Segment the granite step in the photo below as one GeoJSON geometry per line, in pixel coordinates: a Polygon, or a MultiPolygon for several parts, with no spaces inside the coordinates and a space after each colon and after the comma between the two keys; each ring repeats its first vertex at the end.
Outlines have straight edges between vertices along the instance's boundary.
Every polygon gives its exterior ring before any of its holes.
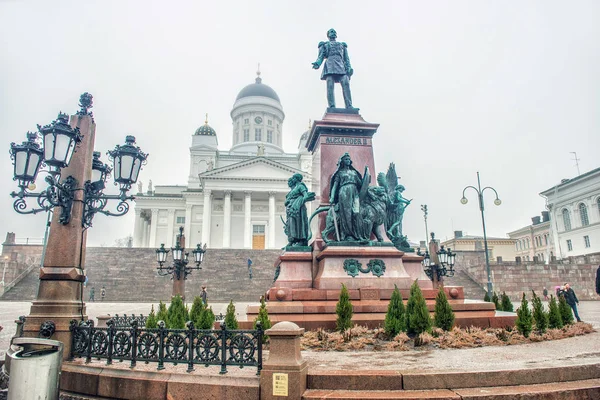
{"type": "Polygon", "coordinates": [[[352,399],[375,400],[392,400],[396,399],[409,400],[422,400],[426,399],[439,400],[461,400],[460,396],[449,390],[410,391],[390,391],[380,390],[374,391],[352,390],[311,390],[306,390],[302,397],[302,400],[316,400],[320,399],[333,400],[348,400],[352,399]]]}

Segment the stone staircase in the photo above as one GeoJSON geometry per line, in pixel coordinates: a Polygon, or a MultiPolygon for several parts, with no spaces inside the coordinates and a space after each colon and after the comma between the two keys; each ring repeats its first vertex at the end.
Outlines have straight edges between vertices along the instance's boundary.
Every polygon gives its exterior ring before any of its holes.
{"type": "Polygon", "coordinates": [[[591,400],[600,398],[600,365],[575,366],[517,370],[472,372],[431,372],[369,371],[347,371],[309,372],[308,376],[307,389],[302,396],[302,400],[315,400],[319,399],[336,400],[362,399],[379,400],[401,399],[406,400],[438,399],[505,400],[517,399],[546,400],[570,399],[591,400]]]}
{"type": "Polygon", "coordinates": [[[3,301],[30,301],[35,300],[39,285],[39,268],[36,267],[32,269],[18,282],[11,288],[6,291],[0,299],[3,301]]]}
{"type": "MultiPolygon", "coordinates": [[[[155,249],[145,248],[103,248],[93,247],[86,250],[86,272],[88,279],[88,284],[84,291],[84,300],[88,301],[91,287],[95,287],[95,301],[102,301],[100,291],[103,285],[106,289],[105,302],[153,302],[169,300],[172,292],[172,282],[169,276],[158,276],[156,269],[155,249]]],[[[203,284],[207,286],[208,298],[210,302],[227,302],[231,299],[235,302],[256,302],[270,287],[274,277],[274,263],[281,250],[208,249],[201,270],[192,272],[186,281],[186,298],[190,300],[199,295],[203,284]],[[249,278],[247,263],[248,258],[252,259],[253,279],[249,278]]],[[[38,277],[39,271],[35,269],[3,296],[1,300],[30,301],[35,299],[39,282],[38,277]]]]}
{"type": "Polygon", "coordinates": [[[462,286],[464,289],[465,298],[475,300],[483,300],[486,292],[486,290],[473,280],[463,271],[459,269],[452,278],[445,277],[444,280],[445,285],[450,286],[462,286]]]}

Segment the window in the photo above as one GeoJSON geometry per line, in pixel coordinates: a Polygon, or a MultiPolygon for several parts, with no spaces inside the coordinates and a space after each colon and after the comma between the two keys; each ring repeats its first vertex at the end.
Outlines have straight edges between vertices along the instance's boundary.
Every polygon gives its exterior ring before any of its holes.
{"type": "Polygon", "coordinates": [[[273,131],[271,130],[267,130],[267,142],[272,143],[273,135],[273,131]]]}
{"type": "Polygon", "coordinates": [[[563,209],[562,212],[564,227],[565,232],[566,231],[571,230],[571,225],[570,214],[568,210],[567,209],[563,209]]]}
{"type": "Polygon", "coordinates": [[[256,235],[264,235],[265,233],[265,225],[253,225],[253,234],[256,235]]]}
{"type": "Polygon", "coordinates": [[[272,126],[272,120],[268,120],[268,126],[272,126]]]}
{"type": "Polygon", "coordinates": [[[584,243],[586,248],[590,248],[591,247],[590,244],[590,240],[588,235],[586,235],[582,238],[584,238],[584,243]]]}
{"type": "Polygon", "coordinates": [[[244,120],[244,124],[246,125],[249,124],[249,118],[245,118],[244,120]]]}
{"type": "Polygon", "coordinates": [[[579,208],[580,217],[582,226],[588,226],[589,224],[589,220],[587,211],[587,207],[584,203],[580,203],[578,208],[579,208]]]}
{"type": "Polygon", "coordinates": [[[600,214],[600,196],[597,200],[597,207],[600,214]]]}
{"type": "Polygon", "coordinates": [[[185,222],[185,216],[179,216],[177,217],[176,218],[176,223],[179,224],[184,224],[185,222]]]}
{"type": "Polygon", "coordinates": [[[518,240],[515,244],[516,250],[519,251],[520,249],[520,243],[518,240]]]}
{"type": "Polygon", "coordinates": [[[530,240],[528,237],[526,240],[526,248],[530,248],[530,240]]]}
{"type": "Polygon", "coordinates": [[[548,234],[545,234],[544,237],[545,245],[548,245],[548,234]]]}
{"type": "Polygon", "coordinates": [[[257,128],[256,130],[255,128],[255,140],[257,141],[261,141],[262,139],[262,130],[257,128]]]}
{"type": "Polygon", "coordinates": [[[244,129],[243,132],[244,137],[244,141],[249,141],[249,129],[244,129]]]}
{"type": "Polygon", "coordinates": [[[572,251],[573,249],[572,242],[569,238],[566,242],[567,243],[567,247],[568,251],[572,251]]]}
{"type": "Polygon", "coordinates": [[[535,237],[535,241],[536,247],[539,247],[540,246],[540,242],[538,237],[535,237]]]}

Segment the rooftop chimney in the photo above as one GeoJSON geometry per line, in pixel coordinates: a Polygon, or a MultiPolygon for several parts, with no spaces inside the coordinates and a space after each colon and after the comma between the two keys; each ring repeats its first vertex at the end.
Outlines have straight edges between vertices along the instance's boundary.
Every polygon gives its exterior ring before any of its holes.
{"type": "Polygon", "coordinates": [[[540,224],[541,220],[541,217],[540,216],[536,216],[531,218],[533,226],[534,225],[540,224]]]}
{"type": "Polygon", "coordinates": [[[457,238],[462,238],[463,236],[463,232],[461,231],[454,231],[454,237],[457,238]]]}
{"type": "Polygon", "coordinates": [[[549,216],[549,212],[547,211],[543,211],[541,212],[542,216],[542,222],[548,222],[550,220],[549,216]]]}

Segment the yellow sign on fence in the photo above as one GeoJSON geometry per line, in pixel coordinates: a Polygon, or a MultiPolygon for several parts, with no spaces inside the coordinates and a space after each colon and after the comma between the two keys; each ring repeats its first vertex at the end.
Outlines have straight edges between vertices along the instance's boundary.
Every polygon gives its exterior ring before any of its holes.
{"type": "Polygon", "coordinates": [[[284,373],[273,373],[273,396],[288,396],[288,374],[284,373]]]}

